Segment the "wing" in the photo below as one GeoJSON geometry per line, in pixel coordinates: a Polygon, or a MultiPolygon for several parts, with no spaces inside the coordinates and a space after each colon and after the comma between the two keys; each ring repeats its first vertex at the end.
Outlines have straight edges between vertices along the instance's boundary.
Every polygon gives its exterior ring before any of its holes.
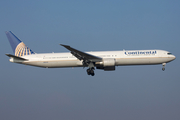
{"type": "Polygon", "coordinates": [[[82,52],[67,45],[59,44],[64,47],[70,51],[71,51],[71,55],[72,53],[77,59],[86,61],[87,60],[91,62],[101,62],[102,60],[103,59],[97,56],[92,55],[84,52],[82,52]]]}

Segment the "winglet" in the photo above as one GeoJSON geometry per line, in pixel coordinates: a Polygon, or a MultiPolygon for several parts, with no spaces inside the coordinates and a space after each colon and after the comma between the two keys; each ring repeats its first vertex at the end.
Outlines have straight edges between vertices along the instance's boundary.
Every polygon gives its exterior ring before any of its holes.
{"type": "Polygon", "coordinates": [[[72,48],[68,45],[58,44],[60,45],[71,51],[72,48]]]}
{"type": "Polygon", "coordinates": [[[71,47],[68,45],[58,44],[64,47],[71,47]]]}

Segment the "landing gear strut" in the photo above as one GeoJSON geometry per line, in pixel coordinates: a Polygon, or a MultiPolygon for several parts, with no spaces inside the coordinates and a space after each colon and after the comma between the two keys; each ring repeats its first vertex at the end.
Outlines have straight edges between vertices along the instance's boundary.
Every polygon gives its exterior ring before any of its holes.
{"type": "Polygon", "coordinates": [[[163,67],[162,70],[165,71],[165,67],[166,63],[162,63],[163,67]]]}

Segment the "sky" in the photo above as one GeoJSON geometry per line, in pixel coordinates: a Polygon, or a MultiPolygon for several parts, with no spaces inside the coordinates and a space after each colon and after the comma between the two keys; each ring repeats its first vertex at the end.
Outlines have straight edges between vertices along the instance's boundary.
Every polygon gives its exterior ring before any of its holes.
{"type": "Polygon", "coordinates": [[[180,66],[179,62],[180,26],[180,1],[176,0],[135,0],[92,0],[88,1],[82,0],[42,0],[44,1],[36,0],[0,0],[0,56],[1,60],[0,65],[0,120],[7,120],[77,120],[143,120],[180,120],[180,77],[179,70],[180,66]],[[109,71],[95,70],[95,77],[88,76],[86,72],[86,68],[62,68],[48,69],[22,65],[9,62],[9,58],[4,54],[8,53],[13,54],[11,47],[5,34],[5,31],[11,31],[36,53],[61,52],[70,52],[58,44],[66,44],[82,51],[99,51],[122,50],[160,49],[169,51],[175,55],[176,59],[166,65],[166,70],[162,71],[162,65],[128,66],[120,66],[116,67],[116,71],[109,71]]]}

